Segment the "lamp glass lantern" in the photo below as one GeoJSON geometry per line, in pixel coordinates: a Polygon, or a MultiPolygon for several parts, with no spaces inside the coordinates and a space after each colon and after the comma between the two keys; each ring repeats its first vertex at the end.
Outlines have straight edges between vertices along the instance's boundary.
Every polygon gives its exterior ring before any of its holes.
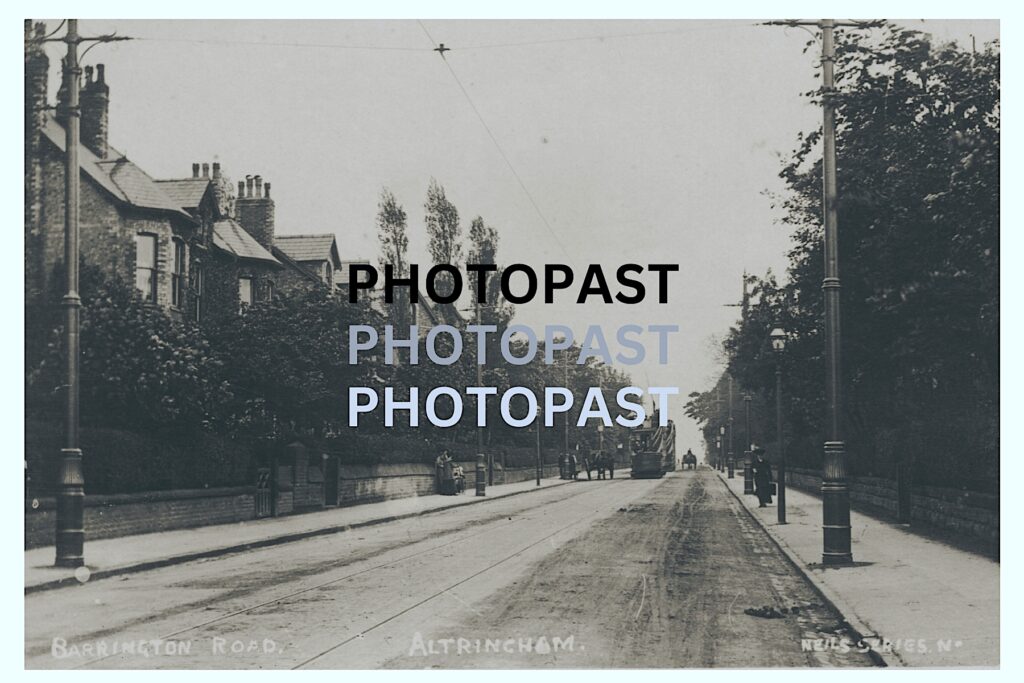
{"type": "Polygon", "coordinates": [[[785,348],[787,334],[782,328],[776,327],[771,331],[770,336],[773,350],[777,352],[782,352],[785,348]]]}

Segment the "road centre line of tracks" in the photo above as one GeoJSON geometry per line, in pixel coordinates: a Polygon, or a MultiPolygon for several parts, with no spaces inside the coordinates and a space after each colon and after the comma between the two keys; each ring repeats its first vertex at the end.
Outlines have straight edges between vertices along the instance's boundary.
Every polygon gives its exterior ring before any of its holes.
{"type": "MultiPolygon", "coordinates": [[[[451,584],[440,590],[361,631],[292,667],[296,671],[372,631],[412,611],[485,573],[518,556],[555,536],[580,523],[592,518],[592,511],[587,513],[553,532],[525,546],[489,565],[451,584]]],[[[633,492],[619,499],[624,501],[632,496],[633,492]]],[[[611,507],[618,508],[618,502],[611,507]]]]}

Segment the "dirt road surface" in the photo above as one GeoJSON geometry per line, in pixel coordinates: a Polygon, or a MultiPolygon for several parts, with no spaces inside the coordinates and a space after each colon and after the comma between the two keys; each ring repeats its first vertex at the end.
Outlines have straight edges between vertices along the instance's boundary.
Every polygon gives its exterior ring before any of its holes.
{"type": "Polygon", "coordinates": [[[871,666],[867,655],[820,644],[842,635],[839,615],[828,609],[711,471],[676,472],[661,480],[616,479],[578,483],[289,544],[26,596],[26,668],[498,668],[871,666]],[[777,609],[781,618],[752,617],[743,610],[767,606],[777,609]]]}

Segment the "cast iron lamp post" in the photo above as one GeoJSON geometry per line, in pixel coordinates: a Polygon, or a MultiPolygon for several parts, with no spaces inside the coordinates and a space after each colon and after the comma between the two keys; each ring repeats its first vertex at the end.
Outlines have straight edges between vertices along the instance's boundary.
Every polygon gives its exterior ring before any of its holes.
{"type": "MultiPolygon", "coordinates": [[[[720,452],[717,464],[717,469],[721,472],[725,470],[726,455],[723,447],[720,452]]],[[[724,446],[726,430],[726,426],[720,426],[719,443],[724,446]]]]}
{"type": "Polygon", "coordinates": [[[776,359],[776,424],[778,463],[777,469],[778,483],[777,520],[779,524],[786,524],[786,467],[783,428],[782,397],[781,399],[782,383],[781,358],[785,348],[786,334],[783,329],[776,327],[771,331],[770,335],[772,346],[776,359]]]}
{"type": "Polygon", "coordinates": [[[752,468],[752,456],[750,432],[750,408],[752,399],[751,395],[748,393],[743,396],[745,410],[746,434],[746,441],[744,455],[744,494],[754,495],[754,486],[752,468]]]}

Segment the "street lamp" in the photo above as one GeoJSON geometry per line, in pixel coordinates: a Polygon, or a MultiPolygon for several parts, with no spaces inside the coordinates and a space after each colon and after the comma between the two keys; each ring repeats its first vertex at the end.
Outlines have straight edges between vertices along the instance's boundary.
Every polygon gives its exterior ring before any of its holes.
{"type": "Polygon", "coordinates": [[[752,396],[747,392],[743,397],[745,410],[746,436],[746,444],[744,454],[744,494],[754,495],[754,485],[752,467],[752,456],[750,432],[750,411],[752,396]]]}
{"type": "Polygon", "coordinates": [[[735,477],[735,459],[731,452],[726,460],[727,472],[728,470],[727,478],[731,479],[735,477]]]}
{"type": "Polygon", "coordinates": [[[782,328],[776,327],[771,331],[770,336],[772,346],[776,359],[776,423],[778,462],[777,470],[778,480],[777,520],[779,524],[786,524],[786,466],[783,427],[782,398],[781,399],[782,383],[781,358],[785,349],[786,333],[782,328]]]}
{"type": "Polygon", "coordinates": [[[723,442],[720,436],[716,438],[717,457],[716,458],[715,465],[716,469],[719,469],[722,456],[722,446],[723,442]]]}
{"type": "MultiPolygon", "coordinates": [[[[716,464],[716,468],[719,472],[724,471],[724,461],[725,463],[724,453],[720,451],[719,456],[716,464]]],[[[726,426],[720,426],[719,441],[720,445],[724,444],[726,431],[726,426]]]]}
{"type": "Polygon", "coordinates": [[[536,412],[537,418],[535,422],[537,435],[536,481],[536,486],[541,486],[542,468],[541,437],[541,419],[542,409],[538,404],[536,412]]]}

